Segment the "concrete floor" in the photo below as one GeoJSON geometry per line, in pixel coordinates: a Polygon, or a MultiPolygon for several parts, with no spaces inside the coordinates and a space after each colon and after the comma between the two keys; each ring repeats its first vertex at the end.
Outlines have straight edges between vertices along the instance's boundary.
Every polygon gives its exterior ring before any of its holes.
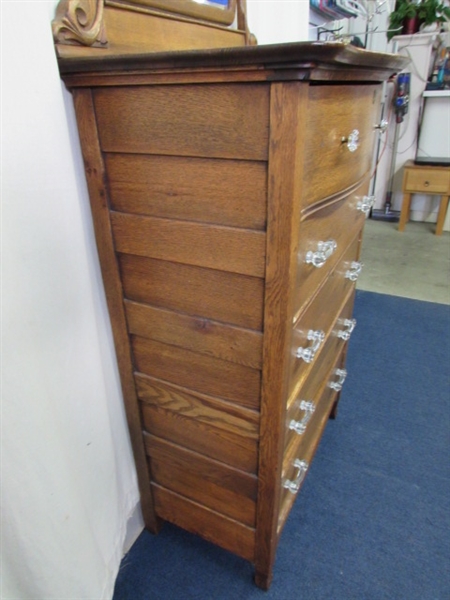
{"type": "Polygon", "coordinates": [[[357,283],[358,289],[446,304],[450,304],[450,233],[444,231],[441,236],[434,236],[435,225],[430,223],[409,222],[402,233],[397,231],[398,224],[368,219],[365,225],[361,257],[364,267],[357,283]]]}

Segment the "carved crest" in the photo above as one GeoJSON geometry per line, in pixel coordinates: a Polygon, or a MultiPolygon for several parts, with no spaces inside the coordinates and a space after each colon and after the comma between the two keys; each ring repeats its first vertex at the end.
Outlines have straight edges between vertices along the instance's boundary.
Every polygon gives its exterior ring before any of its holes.
{"type": "Polygon", "coordinates": [[[53,36],[56,43],[63,44],[81,45],[95,47],[108,47],[103,19],[103,0],[61,0],[58,5],[55,15],[55,19],[52,23],[53,36]]]}

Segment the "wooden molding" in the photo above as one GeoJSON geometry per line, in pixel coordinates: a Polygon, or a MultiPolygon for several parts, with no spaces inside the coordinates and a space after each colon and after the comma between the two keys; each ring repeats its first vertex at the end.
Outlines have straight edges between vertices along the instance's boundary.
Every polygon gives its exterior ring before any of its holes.
{"type": "Polygon", "coordinates": [[[104,0],[61,0],[56,8],[55,18],[52,23],[52,29],[55,42],[60,44],[79,45],[104,48],[108,46],[103,18],[104,0]]]}

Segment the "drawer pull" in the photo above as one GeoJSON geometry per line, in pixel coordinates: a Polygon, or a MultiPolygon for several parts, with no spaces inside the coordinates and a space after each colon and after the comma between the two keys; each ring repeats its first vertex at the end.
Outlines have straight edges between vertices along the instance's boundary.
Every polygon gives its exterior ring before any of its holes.
{"type": "Polygon", "coordinates": [[[321,241],[317,244],[317,252],[308,251],[305,258],[305,262],[319,268],[323,266],[329,257],[333,254],[337,247],[337,243],[333,240],[329,240],[325,242],[321,241]]]}
{"type": "Polygon", "coordinates": [[[295,431],[298,435],[302,435],[305,431],[308,423],[311,417],[315,410],[315,406],[313,402],[302,400],[299,406],[300,410],[304,411],[305,415],[301,421],[291,420],[289,425],[289,429],[295,431]]]}
{"type": "Polygon", "coordinates": [[[347,371],[344,369],[336,369],[333,373],[339,377],[338,381],[332,381],[328,382],[328,387],[337,392],[341,391],[342,388],[344,383],[347,376],[347,371]]]}
{"type": "Polygon", "coordinates": [[[383,118],[379,124],[374,126],[374,129],[379,130],[380,135],[381,134],[384,134],[386,131],[388,127],[389,123],[389,121],[383,118]]]}
{"type": "Polygon", "coordinates": [[[345,276],[345,278],[349,279],[351,281],[355,282],[358,278],[362,270],[363,265],[362,263],[357,261],[353,261],[350,265],[350,268],[346,271],[345,276]]]}
{"type": "Polygon", "coordinates": [[[425,181],[424,183],[424,187],[429,187],[430,183],[429,181],[425,181]]]}
{"type": "Polygon", "coordinates": [[[357,202],[356,208],[367,216],[369,213],[375,202],[375,196],[367,196],[367,195],[357,202]]]}
{"type": "Polygon", "coordinates": [[[318,330],[309,330],[307,335],[307,339],[312,342],[311,346],[305,348],[301,347],[298,347],[296,353],[296,357],[303,359],[307,363],[311,363],[325,338],[325,334],[324,331],[318,330]]]}
{"type": "Polygon", "coordinates": [[[283,487],[288,489],[292,494],[296,494],[300,488],[301,484],[304,479],[309,466],[308,462],[304,460],[295,459],[293,464],[296,469],[298,469],[298,474],[294,480],[284,480],[283,487]]]}
{"type": "Polygon", "coordinates": [[[358,149],[359,145],[359,132],[356,128],[347,136],[349,137],[342,137],[342,143],[345,144],[350,152],[354,152],[358,149]]]}
{"type": "Polygon", "coordinates": [[[337,333],[337,337],[338,337],[346,341],[348,341],[356,325],[356,319],[343,319],[345,320],[340,320],[338,321],[339,325],[341,325],[346,328],[345,329],[339,330],[337,333]]]}

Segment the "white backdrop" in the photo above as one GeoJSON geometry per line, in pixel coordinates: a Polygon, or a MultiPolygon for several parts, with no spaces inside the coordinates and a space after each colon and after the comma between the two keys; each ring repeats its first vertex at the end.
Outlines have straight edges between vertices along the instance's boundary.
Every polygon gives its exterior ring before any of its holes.
{"type": "MultiPolygon", "coordinates": [[[[1,516],[2,520],[0,598],[4,600],[97,600],[110,598],[123,552],[128,518],[137,514],[138,490],[122,404],[119,381],[95,246],[71,99],[60,80],[49,27],[57,0],[1,1],[2,89],[2,353],[2,399],[1,516]]],[[[249,23],[261,43],[307,39],[308,1],[249,0],[249,23]]],[[[142,520],[134,518],[134,536],[142,526],[142,520]]]]}
{"type": "Polygon", "coordinates": [[[138,503],[138,491],[123,410],[115,360],[98,265],[70,95],[62,86],[55,58],[50,26],[56,2],[20,2],[2,2],[2,228],[3,272],[2,467],[2,566],[0,598],[5,599],[110,599],[122,552],[127,520],[138,503]]]}

